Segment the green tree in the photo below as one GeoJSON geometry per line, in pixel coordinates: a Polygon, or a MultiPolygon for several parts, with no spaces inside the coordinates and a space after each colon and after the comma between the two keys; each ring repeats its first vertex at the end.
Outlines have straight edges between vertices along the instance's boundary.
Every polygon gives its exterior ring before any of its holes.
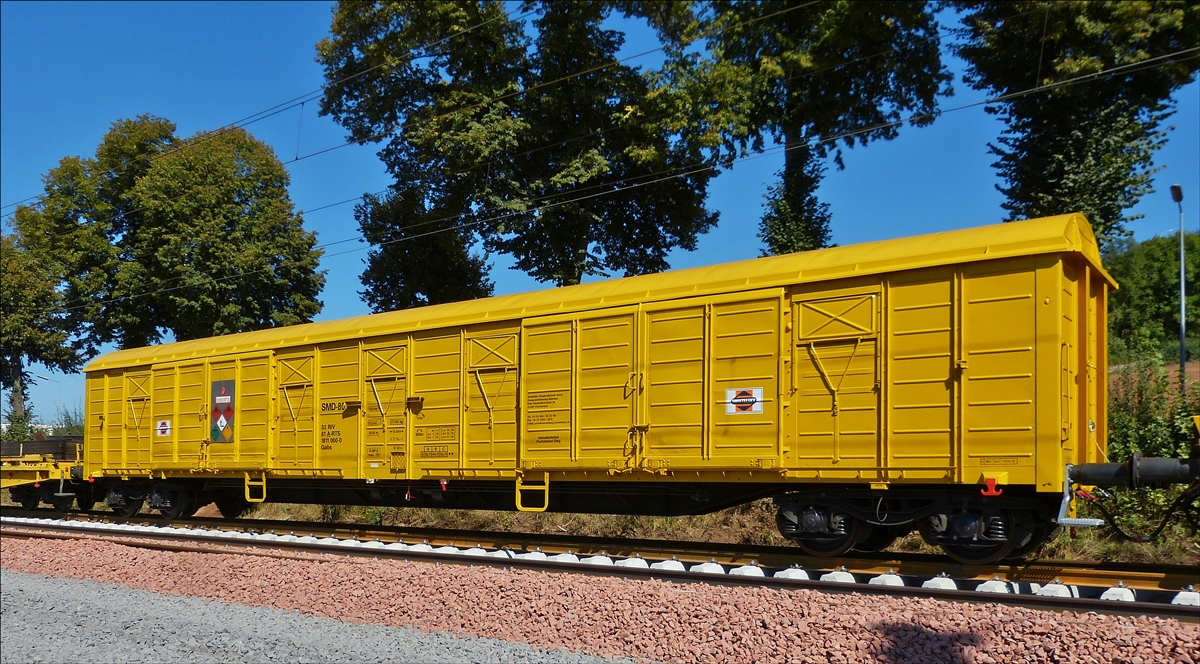
{"type": "MultiPolygon", "coordinates": [[[[666,269],[666,254],[675,247],[694,249],[696,237],[716,223],[716,216],[703,207],[710,172],[681,173],[701,162],[698,150],[669,127],[645,77],[636,68],[614,63],[624,35],[601,26],[614,10],[609,2],[527,3],[534,35],[526,36],[527,24],[505,15],[503,2],[477,1],[339,3],[330,36],[318,45],[318,59],[325,67],[329,83],[322,110],[344,125],[357,142],[387,141],[380,155],[395,181],[396,198],[411,202],[395,209],[389,223],[416,232],[448,218],[472,233],[461,235],[464,245],[480,241],[487,250],[512,254],[517,267],[538,279],[563,285],[577,283],[585,276],[615,271],[630,275],[666,269]],[[661,178],[663,172],[675,172],[679,177],[661,178]]],[[[370,293],[379,275],[403,270],[387,251],[379,251],[363,276],[370,293]]],[[[482,292],[486,284],[456,286],[454,292],[482,292]]],[[[443,274],[456,263],[447,259],[443,274]]]]}
{"type": "Polygon", "coordinates": [[[59,404],[56,408],[55,424],[53,431],[53,436],[83,436],[85,432],[85,411],[81,401],[71,405],[59,404]]]}
{"type": "Polygon", "coordinates": [[[799,4],[777,0],[751,3],[716,0],[709,2],[631,3],[631,11],[646,17],[670,46],[671,57],[660,80],[671,107],[716,163],[749,151],[762,152],[769,141],[784,146],[785,161],[778,184],[770,190],[759,232],[771,254],[827,247],[831,237],[829,211],[815,196],[824,171],[823,160],[829,156],[842,168],[841,148],[897,137],[902,117],[913,112],[917,126],[932,122],[938,93],[948,92],[950,76],[940,61],[940,44],[932,4],[907,2],[823,2],[799,4]],[[707,48],[703,54],[690,47],[698,42],[707,48]]]}
{"type": "Polygon", "coordinates": [[[1162,122],[1173,112],[1172,91],[1192,81],[1199,62],[1193,55],[1137,67],[1148,60],[1200,45],[1200,6],[1183,0],[1143,2],[1095,1],[1090,2],[966,0],[952,4],[963,13],[963,28],[956,30],[961,41],[952,47],[968,64],[965,82],[994,96],[1016,95],[987,108],[1008,125],[996,145],[990,146],[1005,185],[997,187],[1008,199],[1003,205],[1011,220],[1079,211],[1087,215],[1103,245],[1126,234],[1125,223],[1139,217],[1123,214],[1151,189],[1152,155],[1163,142],[1162,122]],[[1116,68],[1129,67],[1116,76],[1100,76],[1081,84],[1053,87],[1029,95],[1020,92],[1116,68]]]}
{"type": "MultiPolygon", "coordinates": [[[[1131,238],[1119,238],[1110,242],[1104,256],[1105,267],[1119,283],[1119,289],[1111,293],[1108,300],[1110,350],[1116,362],[1147,358],[1157,353],[1170,357],[1177,356],[1179,325],[1179,239],[1177,234],[1148,239],[1140,244],[1131,238]]],[[[1187,344],[1190,357],[1200,353],[1200,289],[1194,286],[1200,282],[1200,233],[1185,233],[1187,292],[1187,344]]]]}
{"type": "Polygon", "coordinates": [[[28,251],[14,234],[0,237],[0,328],[0,385],[10,391],[10,424],[28,423],[30,415],[26,406],[27,388],[31,376],[28,370],[31,364],[39,364],[47,368],[65,372],[77,369],[82,361],[79,349],[71,343],[68,324],[63,309],[62,296],[57,289],[61,273],[60,262],[39,260],[28,251]]]}
{"type": "Polygon", "coordinates": [[[473,256],[470,251],[471,233],[467,230],[453,228],[453,221],[443,221],[412,227],[411,220],[431,216],[423,201],[415,200],[410,189],[397,193],[390,191],[382,198],[368,194],[354,212],[363,235],[371,245],[362,282],[366,288],[359,293],[374,311],[388,311],[490,296],[493,291],[484,258],[473,256]]]}
{"type": "Polygon", "coordinates": [[[826,168],[819,160],[811,159],[797,171],[782,174],[790,179],[769,186],[765,204],[765,212],[761,220],[758,236],[766,246],[761,252],[764,256],[811,250],[829,246],[831,237],[831,217],[828,204],[820,201],[815,194],[826,168]]]}
{"type": "Polygon", "coordinates": [[[44,177],[45,198],[36,206],[18,206],[13,223],[20,231],[26,247],[41,260],[62,263],[62,289],[69,327],[82,342],[86,355],[92,355],[100,344],[115,339],[123,348],[147,344],[155,336],[150,326],[155,314],[145,315],[151,303],[128,299],[138,291],[142,271],[126,250],[142,226],[142,212],[132,197],[133,186],[151,166],[151,157],[176,145],[173,123],[148,115],[115,122],[98,147],[94,158],[66,157],[44,177]]]}
{"type": "Polygon", "coordinates": [[[309,321],[322,307],[316,298],[324,282],[314,235],[304,230],[287,193],[288,174],[271,149],[240,129],[198,134],[188,140],[174,137],[174,125],[161,118],[145,116],[115,122],[92,158],[67,157],[45,176],[45,197],[38,205],[18,208],[14,221],[29,252],[40,260],[61,265],[61,293],[66,301],[68,327],[88,355],[102,343],[114,341],[122,348],[149,345],[168,333],[181,340],[309,321]]]}

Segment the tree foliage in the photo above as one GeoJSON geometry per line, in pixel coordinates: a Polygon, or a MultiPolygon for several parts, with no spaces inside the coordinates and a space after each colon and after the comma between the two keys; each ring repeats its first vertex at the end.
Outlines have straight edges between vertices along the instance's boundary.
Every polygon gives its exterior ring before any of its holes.
{"type": "MultiPolygon", "coordinates": [[[[329,83],[321,111],[344,125],[358,142],[384,141],[380,156],[395,179],[393,199],[407,201],[390,212],[387,221],[403,233],[454,219],[463,244],[445,247],[445,275],[465,246],[480,240],[486,250],[511,254],[517,267],[539,280],[565,285],[612,270],[628,275],[665,270],[667,252],[677,247],[693,250],[697,236],[715,224],[717,217],[703,206],[710,171],[687,172],[702,161],[698,149],[664,122],[666,114],[643,74],[633,67],[615,62],[624,35],[601,25],[613,10],[611,2],[528,3],[529,24],[505,14],[503,2],[475,1],[340,3],[335,11],[331,37],[318,44],[318,59],[325,67],[329,83]]],[[[380,274],[407,273],[388,250],[373,253],[363,277],[368,293],[381,289],[380,274]]],[[[461,283],[455,292],[484,292],[483,281],[473,286],[461,283]]],[[[463,275],[446,275],[453,282],[463,275]]]]}
{"type": "Polygon", "coordinates": [[[1139,217],[1123,214],[1150,190],[1153,152],[1163,143],[1162,123],[1173,111],[1170,94],[1193,79],[1199,61],[1193,56],[1137,68],[1147,60],[1200,45],[1200,8],[1194,2],[1163,0],[1148,2],[1096,1],[1091,2],[968,0],[952,3],[965,14],[954,50],[968,62],[966,82],[995,96],[1015,95],[987,108],[1008,125],[993,150],[1004,185],[997,188],[1008,198],[1003,205],[1013,219],[1083,211],[1104,245],[1127,234],[1124,224],[1139,217]],[[1089,79],[1085,85],[1054,85],[1077,77],[1105,72],[1117,67],[1130,67],[1115,75],[1089,79]],[[1032,94],[1020,94],[1043,85],[1052,87],[1032,94]]]}
{"type": "Polygon", "coordinates": [[[750,151],[762,152],[769,143],[783,144],[786,161],[778,183],[769,193],[760,233],[772,254],[826,247],[831,239],[828,209],[815,197],[824,169],[822,162],[829,155],[842,167],[841,148],[897,137],[902,118],[911,113],[917,126],[932,123],[938,93],[947,91],[950,77],[940,61],[940,43],[932,4],[910,2],[826,2],[798,4],[779,0],[753,3],[717,0],[674,4],[674,8],[656,3],[633,3],[634,12],[647,17],[665,41],[672,44],[671,59],[663,74],[664,95],[673,100],[671,106],[716,162],[750,151]],[[688,47],[693,43],[704,44],[705,52],[688,47]]]}
{"type": "MultiPolygon", "coordinates": [[[[1200,384],[1189,383],[1184,396],[1168,377],[1177,375],[1177,356],[1179,324],[1179,235],[1168,235],[1138,243],[1129,238],[1117,238],[1110,242],[1104,256],[1104,265],[1121,286],[1109,295],[1108,306],[1110,364],[1116,366],[1109,378],[1108,427],[1108,460],[1123,463],[1135,453],[1145,456],[1186,457],[1200,453],[1200,446],[1191,416],[1200,413],[1200,384]]],[[[1200,350],[1200,290],[1192,286],[1200,281],[1200,233],[1188,233],[1184,236],[1186,255],[1188,352],[1193,358],[1200,350]]],[[[1133,492],[1117,499],[1145,512],[1146,503],[1156,497],[1133,492]]]]}
{"type": "MultiPolygon", "coordinates": [[[[1110,347],[1116,361],[1141,358],[1161,352],[1171,358],[1178,347],[1179,331],[1179,238],[1177,234],[1152,238],[1139,243],[1127,237],[1111,241],[1104,257],[1104,266],[1119,283],[1119,289],[1111,293],[1108,300],[1110,347]]],[[[1189,356],[1200,352],[1200,287],[1195,286],[1200,283],[1200,233],[1185,233],[1187,300],[1187,324],[1189,356]]]]}
{"type": "Polygon", "coordinates": [[[270,148],[240,129],[198,134],[188,140],[175,137],[173,124],[161,118],[143,116],[114,123],[92,158],[66,157],[45,176],[45,197],[38,205],[18,207],[13,221],[33,258],[58,267],[68,328],[88,355],[110,340],[123,348],[149,345],[168,333],[181,340],[309,321],[322,307],[316,298],[325,280],[317,270],[319,255],[313,234],[304,230],[287,193],[288,174],[270,148]]]}
{"type": "Polygon", "coordinates": [[[82,361],[79,349],[71,343],[61,295],[56,289],[60,276],[58,261],[40,261],[20,244],[16,235],[4,235],[0,240],[0,327],[0,386],[11,391],[11,414],[15,420],[25,416],[26,387],[31,377],[28,369],[32,363],[63,372],[76,370],[82,361]]]}
{"type": "Polygon", "coordinates": [[[359,293],[374,311],[386,311],[490,296],[493,291],[484,258],[473,256],[470,250],[471,232],[454,228],[451,221],[440,221],[414,227],[410,220],[427,216],[423,201],[415,200],[411,189],[400,193],[389,191],[385,198],[366,194],[362,203],[356,207],[355,215],[364,236],[371,245],[362,282],[366,288],[359,293]]]}
{"type": "Polygon", "coordinates": [[[828,204],[820,201],[815,194],[824,173],[824,165],[818,160],[810,158],[798,171],[785,171],[781,174],[784,180],[769,187],[764,206],[765,212],[761,220],[758,236],[766,246],[762,252],[764,256],[812,250],[828,246],[831,238],[831,216],[828,204]]]}

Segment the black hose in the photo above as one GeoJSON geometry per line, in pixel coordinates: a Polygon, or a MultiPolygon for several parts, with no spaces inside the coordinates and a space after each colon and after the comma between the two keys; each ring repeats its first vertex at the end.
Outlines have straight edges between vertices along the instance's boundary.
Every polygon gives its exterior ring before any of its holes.
{"type": "MultiPolygon", "coordinates": [[[[1085,492],[1079,491],[1079,495],[1098,509],[1103,517],[1111,527],[1122,539],[1137,543],[1150,542],[1157,538],[1172,520],[1180,506],[1200,497],[1200,482],[1192,484],[1173,501],[1157,528],[1149,536],[1132,536],[1125,532],[1116,522],[1113,516],[1098,499],[1085,492]]],[[[1200,505],[1192,504],[1183,508],[1182,513],[1194,532],[1200,529],[1200,505]]]]}

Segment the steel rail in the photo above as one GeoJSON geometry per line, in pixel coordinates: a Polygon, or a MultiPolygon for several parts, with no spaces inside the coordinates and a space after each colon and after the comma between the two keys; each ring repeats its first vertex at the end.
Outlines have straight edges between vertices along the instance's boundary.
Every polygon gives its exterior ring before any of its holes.
{"type": "MultiPolygon", "coordinates": [[[[169,526],[214,531],[238,531],[246,533],[281,533],[326,537],[368,543],[376,539],[380,544],[421,538],[429,547],[474,545],[517,552],[539,550],[549,556],[557,552],[573,552],[583,556],[604,554],[617,558],[645,554],[649,560],[675,558],[685,563],[719,562],[724,565],[765,563],[764,568],[804,567],[803,561],[815,561],[808,571],[840,569],[863,577],[893,572],[909,579],[908,589],[916,589],[910,582],[941,575],[976,582],[1002,578],[1014,584],[1051,582],[1095,589],[1120,585],[1159,596],[1200,582],[1200,567],[1056,561],[1038,561],[1016,565],[986,566],[961,566],[935,556],[917,554],[901,555],[877,554],[860,558],[816,559],[799,556],[786,547],[600,538],[564,535],[538,535],[523,533],[489,533],[472,531],[262,520],[191,519],[174,520],[169,526]]],[[[88,527],[138,525],[151,528],[124,537],[179,539],[179,534],[166,529],[156,533],[157,527],[169,525],[164,519],[153,517],[120,518],[106,513],[56,514],[58,521],[36,525],[66,531],[81,529],[80,521],[88,520],[88,527]]],[[[1119,608],[1110,612],[1118,602],[1075,597],[1069,602],[1100,601],[1107,612],[1129,613],[1119,608]]],[[[1134,602],[1142,607],[1171,606],[1162,602],[1134,602]]],[[[32,513],[4,508],[3,516],[32,513]]],[[[272,542],[255,541],[250,546],[279,546],[272,542]]],[[[1191,607],[1175,607],[1195,614],[1200,622],[1200,612],[1191,607]]],[[[322,545],[313,551],[330,552],[329,545],[322,545]]],[[[977,591],[963,591],[982,602],[977,591]]],[[[850,587],[865,588],[867,584],[855,583],[850,587]]]]}
{"type": "MultiPolygon", "coordinates": [[[[410,539],[424,540],[433,546],[480,546],[491,549],[508,548],[517,552],[539,549],[548,554],[570,552],[582,555],[640,556],[665,560],[673,557],[685,563],[715,562],[735,566],[754,562],[765,567],[782,568],[797,566],[812,571],[844,568],[855,573],[879,575],[890,572],[909,577],[932,577],[944,573],[955,579],[982,581],[998,578],[1009,582],[1046,584],[1055,581],[1069,586],[1106,587],[1121,585],[1137,590],[1177,591],[1190,586],[1200,587],[1200,566],[1052,560],[1038,559],[983,565],[965,565],[935,554],[885,552],[872,554],[855,552],[834,558],[809,557],[793,547],[550,534],[518,533],[356,524],[245,519],[191,518],[171,520],[171,524],[180,527],[284,533],[388,542],[410,539]]],[[[0,516],[36,515],[64,519],[98,519],[113,523],[153,525],[168,523],[156,515],[122,518],[108,512],[69,512],[64,514],[45,509],[32,512],[6,507],[0,509],[0,516]]]]}
{"type": "Polygon", "coordinates": [[[1200,614],[1195,607],[1143,602],[1117,602],[1097,599],[1049,597],[1025,594],[999,594],[905,586],[893,586],[760,576],[741,576],[700,572],[607,566],[505,557],[452,555],[430,551],[392,551],[380,548],[342,547],[296,542],[224,539],[206,546],[197,543],[198,538],[175,532],[176,528],[151,529],[134,532],[86,531],[68,519],[50,523],[0,525],[0,538],[93,539],[153,550],[265,556],[306,560],[312,559],[287,554],[304,553],[355,559],[395,559],[446,564],[473,565],[562,573],[580,573],[604,576],[732,586],[814,590],[834,594],[857,593],[933,599],[956,602],[995,603],[1048,611],[1093,612],[1117,615],[1153,616],[1176,619],[1185,622],[1200,623],[1200,614]]]}

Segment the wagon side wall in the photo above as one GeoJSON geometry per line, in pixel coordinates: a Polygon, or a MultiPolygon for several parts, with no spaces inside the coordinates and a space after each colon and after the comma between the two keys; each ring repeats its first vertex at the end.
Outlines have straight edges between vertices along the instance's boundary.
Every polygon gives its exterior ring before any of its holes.
{"type": "Polygon", "coordinates": [[[1101,460],[1104,453],[1106,280],[1073,254],[1037,254],[861,276],[770,287],[731,284],[722,292],[680,295],[611,307],[602,299],[575,311],[370,334],[282,347],[232,348],[229,353],[88,373],[86,471],[94,476],[193,476],[268,472],[276,476],[382,480],[449,478],[503,479],[548,472],[564,480],[921,483],[996,483],[1060,491],[1064,463],[1101,460]]]}

